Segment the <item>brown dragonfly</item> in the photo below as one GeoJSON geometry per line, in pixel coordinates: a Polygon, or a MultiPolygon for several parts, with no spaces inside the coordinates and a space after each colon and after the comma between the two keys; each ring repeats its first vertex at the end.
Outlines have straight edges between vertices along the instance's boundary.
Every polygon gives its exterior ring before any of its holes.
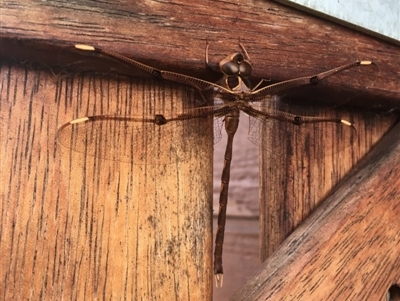
{"type": "MultiPolygon", "coordinates": [[[[222,78],[216,83],[178,73],[157,69],[139,62],[117,53],[87,45],[74,45],[79,51],[93,52],[118,61],[124,64],[142,71],[157,79],[170,81],[182,84],[198,91],[202,99],[202,104],[209,104],[185,111],[155,114],[150,116],[89,116],[76,119],[62,126],[59,131],[58,138],[60,143],[70,148],[83,149],[87,150],[90,146],[86,145],[72,146],[67,138],[74,134],[73,128],[77,126],[84,126],[89,127],[96,122],[123,121],[125,125],[130,123],[136,125],[131,128],[139,128],[147,124],[151,127],[167,127],[173,124],[190,121],[191,119],[212,117],[224,121],[228,139],[226,147],[224,167],[222,173],[219,206],[218,227],[215,241],[214,262],[214,271],[217,287],[222,286],[223,276],[222,256],[229,182],[233,139],[239,124],[239,114],[241,110],[262,125],[271,122],[283,122],[290,123],[300,132],[309,125],[328,124],[334,127],[346,127],[355,129],[351,122],[338,118],[307,116],[298,115],[273,108],[267,108],[263,105],[269,101],[271,95],[277,95],[293,88],[305,85],[315,85],[328,77],[354,67],[372,65],[371,61],[356,61],[315,75],[302,77],[268,85],[266,80],[261,80],[253,89],[249,81],[252,71],[252,66],[246,50],[240,42],[241,51],[229,55],[215,66],[209,63],[208,56],[208,42],[205,51],[205,62],[207,67],[222,74],[222,78]]],[[[260,143],[254,135],[250,140],[256,144],[260,143]]],[[[219,140],[214,138],[214,142],[219,140]]]]}

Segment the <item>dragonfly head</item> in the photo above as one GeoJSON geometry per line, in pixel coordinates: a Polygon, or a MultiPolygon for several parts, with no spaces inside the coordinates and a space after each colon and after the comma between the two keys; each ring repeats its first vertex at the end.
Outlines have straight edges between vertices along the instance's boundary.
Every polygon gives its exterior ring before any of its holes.
{"type": "Polygon", "coordinates": [[[220,61],[219,65],[221,72],[225,75],[229,77],[237,77],[239,76],[245,78],[250,76],[252,71],[252,66],[250,62],[246,59],[244,57],[242,53],[233,53],[221,61],[220,61]]]}

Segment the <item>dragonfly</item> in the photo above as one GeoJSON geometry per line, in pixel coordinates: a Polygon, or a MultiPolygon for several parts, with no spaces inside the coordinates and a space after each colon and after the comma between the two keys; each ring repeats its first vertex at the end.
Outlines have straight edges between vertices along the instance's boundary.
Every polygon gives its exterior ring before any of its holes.
{"type": "MultiPolygon", "coordinates": [[[[89,126],[93,122],[118,120],[127,123],[137,124],[138,128],[147,124],[153,127],[163,128],[173,124],[177,124],[197,118],[212,118],[223,121],[227,137],[227,141],[224,159],[224,165],[221,178],[221,187],[219,201],[218,226],[215,240],[214,261],[214,273],[217,287],[221,287],[223,283],[223,269],[222,258],[230,173],[230,168],[232,159],[233,139],[238,128],[240,110],[245,113],[258,123],[263,124],[270,122],[283,122],[291,124],[300,131],[308,125],[327,124],[337,127],[355,128],[351,122],[340,118],[298,115],[282,110],[263,106],[272,96],[281,94],[289,90],[300,86],[315,85],[329,77],[355,67],[372,65],[371,61],[359,60],[316,74],[269,84],[267,80],[261,80],[252,88],[251,83],[252,65],[248,54],[244,46],[239,41],[240,52],[231,53],[217,64],[210,64],[208,55],[209,45],[207,41],[205,51],[205,63],[206,67],[221,74],[220,80],[216,83],[179,73],[157,69],[115,52],[95,47],[90,45],[78,44],[74,46],[78,51],[95,53],[146,73],[155,79],[173,82],[186,86],[197,91],[201,98],[201,104],[199,108],[184,110],[177,112],[162,113],[146,116],[108,116],[102,115],[82,117],[71,121],[60,128],[58,138],[60,143],[71,148],[71,145],[65,137],[71,135],[73,126],[89,126]]],[[[252,137],[251,142],[258,144],[257,138],[252,137]]],[[[91,146],[77,146],[76,148],[86,148],[91,146]]],[[[214,143],[219,139],[214,139],[214,143]]],[[[140,133],[145,135],[144,131],[140,133]]]]}

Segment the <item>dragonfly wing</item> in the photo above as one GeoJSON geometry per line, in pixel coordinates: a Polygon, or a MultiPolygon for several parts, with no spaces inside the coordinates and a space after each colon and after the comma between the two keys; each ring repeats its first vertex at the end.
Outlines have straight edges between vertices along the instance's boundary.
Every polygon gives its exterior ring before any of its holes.
{"type": "Polygon", "coordinates": [[[345,112],[337,109],[334,110],[313,108],[312,116],[307,116],[306,112],[310,113],[310,108],[296,109],[292,106],[290,112],[284,111],[280,108],[275,107],[276,103],[271,102],[268,107],[265,104],[253,107],[269,116],[275,116],[270,118],[264,116],[250,117],[249,140],[274,156],[281,156],[283,155],[275,150],[284,143],[287,157],[298,155],[296,156],[300,158],[306,154],[312,153],[312,157],[316,159],[338,153],[351,146],[354,142],[357,133],[354,126],[349,126],[339,121],[346,118],[344,117],[345,112]],[[295,116],[300,116],[305,122],[298,125],[288,120],[291,118],[294,120],[295,116]],[[322,120],[315,122],[306,122],[315,118],[322,120]],[[288,119],[284,121],[283,117],[288,119]]]}
{"type": "Polygon", "coordinates": [[[265,96],[270,95],[274,95],[281,94],[287,91],[297,87],[311,85],[315,85],[324,80],[345,70],[361,66],[371,66],[373,62],[367,61],[356,61],[319,73],[314,75],[301,77],[280,82],[268,85],[252,91],[252,100],[262,100],[265,96]]]}
{"type": "Polygon", "coordinates": [[[122,64],[118,64],[122,68],[123,66],[142,71],[156,79],[165,80],[181,84],[195,89],[201,94],[203,101],[200,103],[203,105],[210,104],[217,93],[222,94],[229,95],[233,94],[231,90],[215,83],[179,73],[162,70],[155,68],[137,61],[115,52],[91,46],[87,45],[75,45],[74,47],[83,53],[95,53],[106,56],[112,60],[118,61],[122,64]]]}
{"type": "Polygon", "coordinates": [[[188,110],[181,114],[161,115],[131,117],[125,116],[92,116],[76,119],[62,126],[58,132],[58,140],[61,145],[78,153],[104,159],[139,164],[172,164],[178,161],[187,160],[193,155],[191,149],[191,141],[201,136],[212,137],[211,124],[199,131],[199,125],[204,126],[204,122],[198,123],[207,118],[211,123],[214,107],[208,107],[188,110]],[[165,118],[165,122],[159,118],[165,118]]]}
{"type": "Polygon", "coordinates": [[[224,117],[214,117],[214,144],[216,144],[221,140],[222,136],[222,127],[224,123],[224,117]]]}

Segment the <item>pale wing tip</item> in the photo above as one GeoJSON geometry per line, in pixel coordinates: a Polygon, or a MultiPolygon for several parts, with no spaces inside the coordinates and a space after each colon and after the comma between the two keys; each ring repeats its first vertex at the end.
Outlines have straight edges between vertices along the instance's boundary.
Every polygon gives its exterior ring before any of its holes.
{"type": "Polygon", "coordinates": [[[341,122],[342,123],[348,126],[352,126],[353,124],[348,121],[344,120],[340,120],[341,122]]]}
{"type": "Polygon", "coordinates": [[[89,120],[89,118],[87,117],[81,117],[83,118],[78,118],[73,120],[68,123],[72,124],[75,124],[85,122],[89,120]]]}
{"type": "Polygon", "coordinates": [[[80,50],[89,51],[95,51],[95,48],[93,46],[82,44],[76,44],[75,47],[76,48],[80,50]]]}
{"type": "Polygon", "coordinates": [[[368,61],[367,60],[363,61],[360,61],[360,65],[372,65],[372,61],[368,61]]]}

